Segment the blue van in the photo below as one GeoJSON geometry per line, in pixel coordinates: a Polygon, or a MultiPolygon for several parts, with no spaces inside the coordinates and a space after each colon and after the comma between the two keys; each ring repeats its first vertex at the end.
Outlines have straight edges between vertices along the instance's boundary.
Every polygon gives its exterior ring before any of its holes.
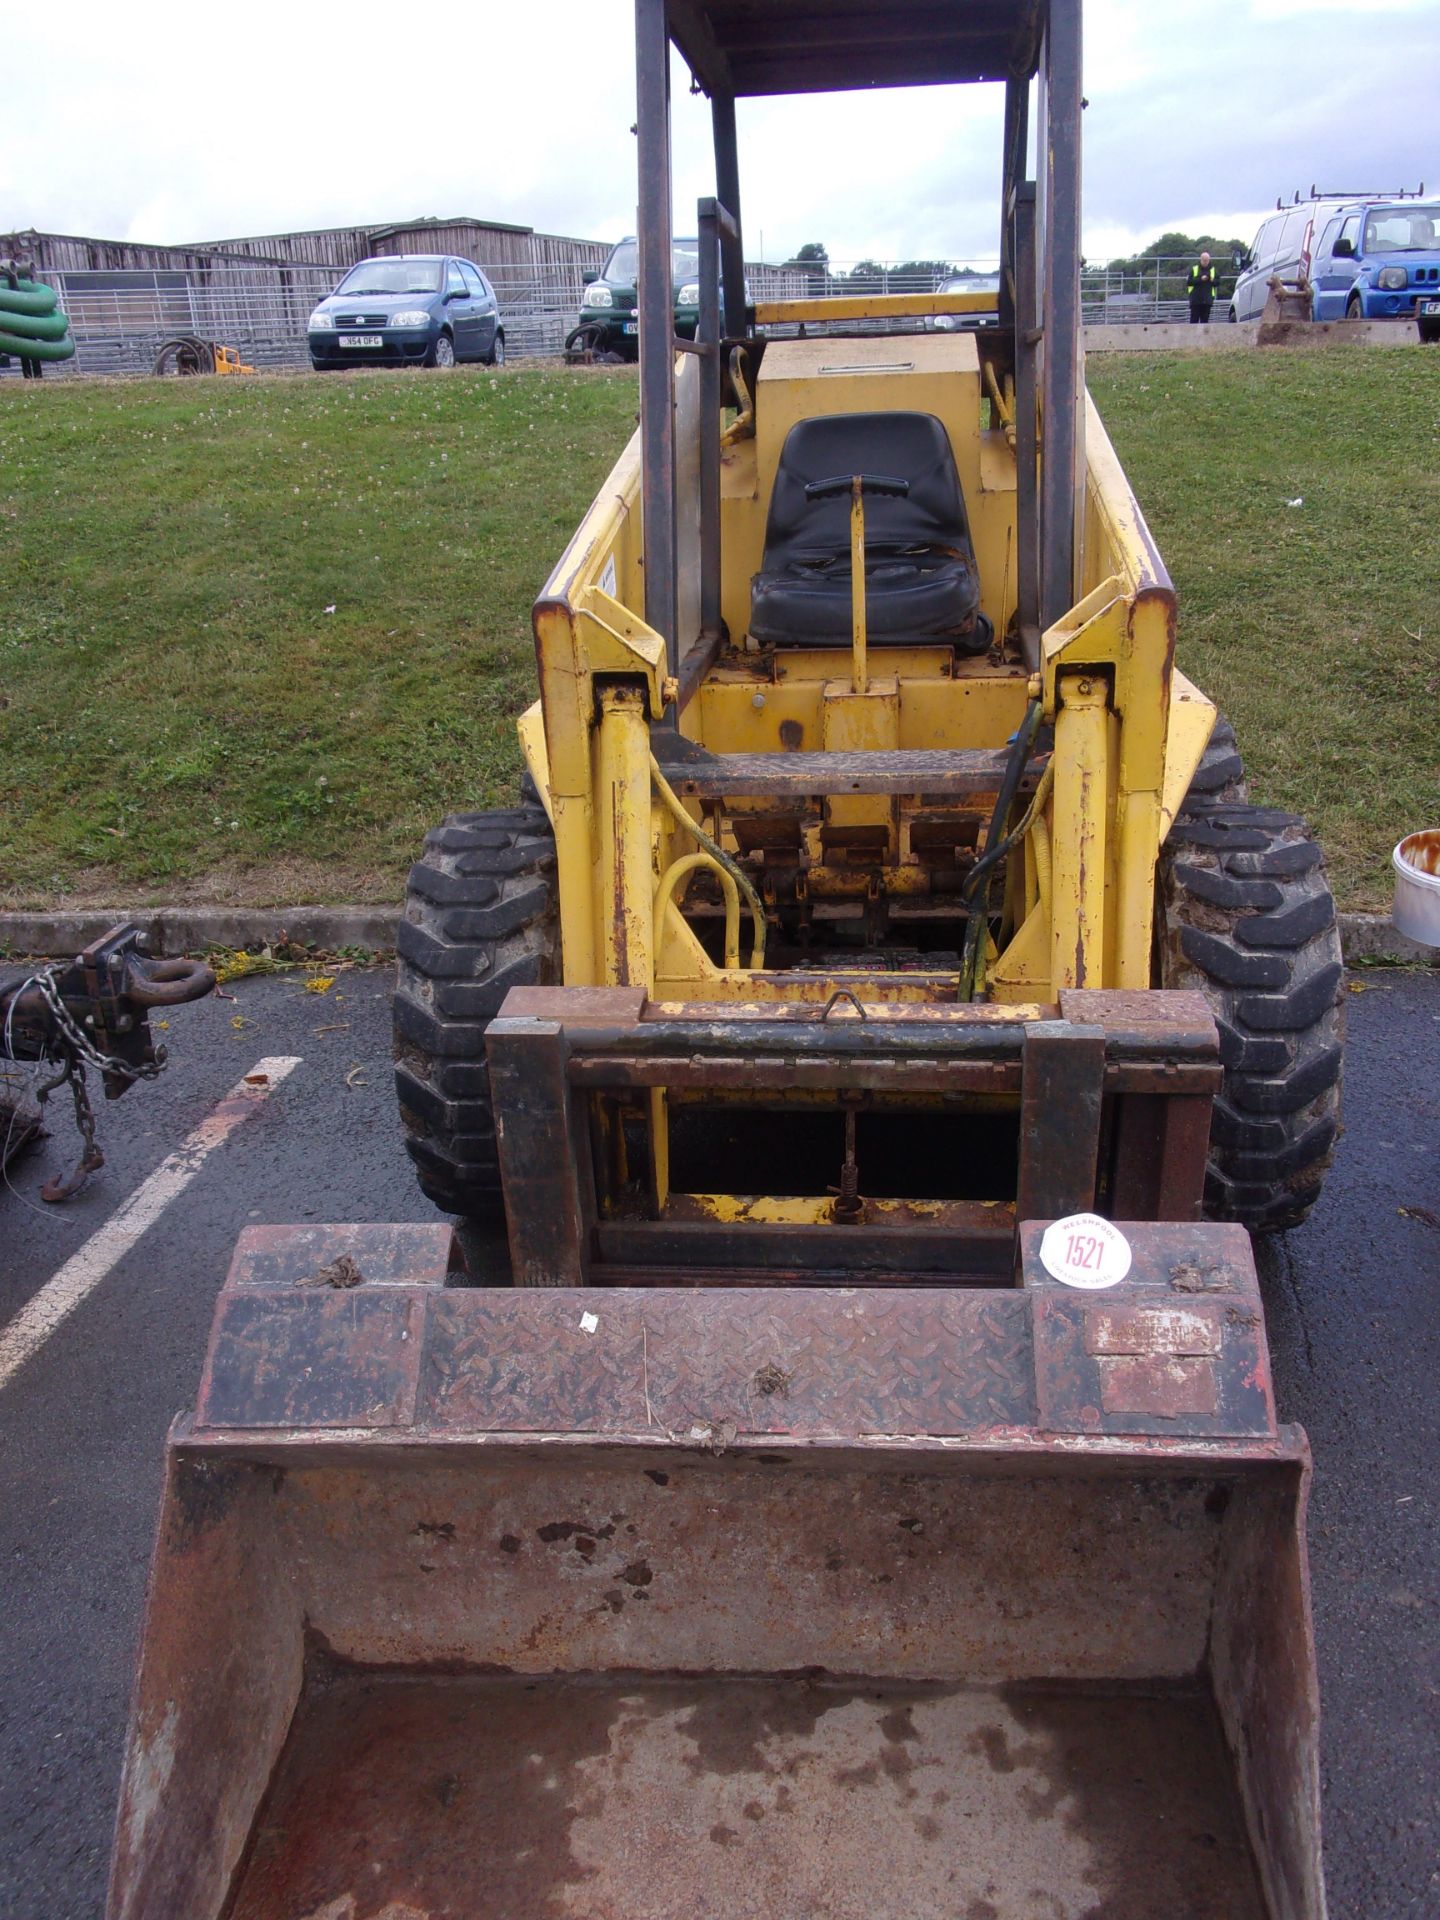
{"type": "Polygon", "coordinates": [[[1422,341],[1440,342],[1440,201],[1389,196],[1372,199],[1358,199],[1329,210],[1312,254],[1310,275],[1314,291],[1315,320],[1348,318],[1417,320],[1422,341]]]}

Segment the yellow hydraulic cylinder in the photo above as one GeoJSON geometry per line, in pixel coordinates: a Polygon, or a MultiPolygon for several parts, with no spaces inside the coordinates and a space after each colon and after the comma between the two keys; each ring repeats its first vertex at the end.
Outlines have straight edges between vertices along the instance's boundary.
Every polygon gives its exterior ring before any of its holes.
{"type": "Polygon", "coordinates": [[[1107,859],[1108,718],[1106,681],[1096,673],[1066,673],[1060,677],[1054,760],[1053,841],[1051,852],[1052,993],[1066,987],[1104,986],[1105,895],[1107,859]]]}
{"type": "Polygon", "coordinates": [[[599,859],[595,880],[598,891],[596,916],[606,985],[650,987],[654,979],[653,899],[649,738],[643,692],[636,687],[610,687],[601,692],[597,779],[599,859]]]}

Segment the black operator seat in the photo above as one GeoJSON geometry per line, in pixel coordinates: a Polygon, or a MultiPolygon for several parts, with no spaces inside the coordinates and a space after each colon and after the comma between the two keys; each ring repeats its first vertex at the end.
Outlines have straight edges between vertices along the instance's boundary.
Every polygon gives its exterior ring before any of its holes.
{"type": "Polygon", "coordinates": [[[980,611],[977,569],[953,453],[941,420],[922,412],[876,412],[818,417],[795,424],[782,448],[769,510],[762,569],[752,580],[750,632],[758,642],[782,647],[848,643],[851,631],[850,489],[820,484],[859,474],[878,483],[864,492],[867,641],[870,646],[941,640],[968,654],[984,654],[993,638],[991,624],[980,611]]]}

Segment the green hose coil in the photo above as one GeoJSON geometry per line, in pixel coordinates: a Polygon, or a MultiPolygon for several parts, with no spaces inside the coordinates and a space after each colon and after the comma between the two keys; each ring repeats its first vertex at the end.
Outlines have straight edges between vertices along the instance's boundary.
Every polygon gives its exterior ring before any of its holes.
{"type": "Polygon", "coordinates": [[[23,278],[19,279],[17,286],[12,287],[0,277],[0,308],[8,314],[47,315],[54,313],[58,304],[56,292],[47,285],[23,278]]]}
{"type": "Polygon", "coordinates": [[[59,307],[54,289],[24,278],[13,286],[0,275],[0,353],[25,359],[54,362],[72,358],[76,348],[70,335],[68,317],[59,307]]]}

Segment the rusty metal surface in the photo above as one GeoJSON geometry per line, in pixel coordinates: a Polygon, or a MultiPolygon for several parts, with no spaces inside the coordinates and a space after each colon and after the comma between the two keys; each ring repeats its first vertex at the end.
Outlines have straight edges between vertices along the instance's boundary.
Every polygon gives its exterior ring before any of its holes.
{"type": "MultiPolygon", "coordinates": [[[[1276,1432],[1257,1282],[1243,1228],[1149,1223],[1126,1225],[1134,1260],[1130,1277],[1116,1289],[1080,1294],[1051,1280],[1038,1262],[1043,1221],[1020,1229],[1022,1287],[595,1288],[487,1289],[389,1284],[345,1288],[252,1284],[242,1263],[219,1301],[196,1414],[196,1429],[406,1428],[416,1435],[536,1432],[827,1438],[949,1436],[1034,1427],[1040,1434],[1266,1439],[1276,1432]]],[[[833,1237],[863,1234],[855,1227],[822,1229],[833,1237]]]]}
{"type": "Polygon", "coordinates": [[[1063,1920],[1322,1920],[1313,1674],[1301,1522],[1308,1464],[1302,1438],[1272,1426],[1249,1245],[1241,1229],[1133,1225],[1134,1277],[1100,1294],[1072,1295],[1036,1268],[1037,1227],[1025,1228],[1023,1285],[1004,1290],[484,1290],[442,1285],[226,1286],[196,1419],[174,1435],[112,1881],[111,1920],[412,1920],[529,1913],[630,1920],[832,1915],[1063,1920]],[[1215,1374],[1214,1414],[1154,1393],[1167,1368],[1201,1361],[1215,1374]],[[357,1410],[356,1379],[371,1381],[381,1417],[357,1410]]]}
{"type": "Polygon", "coordinates": [[[1025,1030],[1016,1212],[1018,1219],[1051,1218],[1095,1205],[1106,1044],[1104,1028],[1060,1022],[1036,1022],[1025,1030]]]}
{"type": "Polygon", "coordinates": [[[1193,1220],[1201,1207],[1210,1098],[1220,1076],[1217,1030],[1204,999],[1191,993],[1078,992],[1065,995],[1066,1019],[1038,1020],[1035,1008],[1002,1010],[951,1004],[869,1004],[843,984],[822,1003],[649,1003],[638,990],[513,989],[487,1036],[514,1270],[523,1286],[587,1285],[607,1264],[629,1269],[772,1269],[777,1286],[803,1270],[944,1273],[955,1280],[1000,1268],[994,1237],[983,1228],[956,1235],[949,1256],[936,1234],[917,1233],[914,1260],[864,1223],[846,1245],[825,1227],[770,1226],[742,1214],[708,1223],[633,1220],[634,1206],[598,1155],[579,1095],[634,1097],[660,1087],[678,1099],[718,1098],[755,1105],[820,1096],[852,1110],[877,1102],[1021,1100],[1017,1181],[1006,1169],[989,1197],[1014,1200],[1021,1219],[1125,1202],[1134,1215],[1193,1220]]]}
{"type": "Polygon", "coordinates": [[[825,751],[713,754],[700,764],[677,767],[672,784],[683,797],[699,797],[709,802],[729,796],[803,799],[809,796],[924,794],[944,797],[993,794],[998,790],[1009,756],[1007,748],[959,750],[825,751]]]}
{"type": "Polygon", "coordinates": [[[615,1219],[599,1222],[595,1233],[598,1263],[591,1277],[614,1283],[610,1267],[670,1267],[727,1284],[725,1275],[748,1266],[754,1272],[769,1268],[773,1283],[815,1285],[850,1277],[855,1283],[878,1284],[905,1275],[916,1285],[926,1276],[951,1284],[1008,1284],[1013,1272],[1014,1215],[1011,1208],[991,1203],[930,1203],[928,1218],[901,1205],[857,1223],[768,1223],[743,1217],[721,1225],[712,1218],[684,1217],[684,1195],[674,1197],[662,1220],[615,1219]]]}
{"type": "MultiPolygon", "coordinates": [[[[456,1767],[439,1759],[470,1682],[492,1676],[529,1701],[564,1675],[587,1685],[641,1690],[683,1675],[700,1722],[723,1726],[746,1676],[785,1688],[797,1674],[865,1697],[897,1686],[993,1709],[1017,1686],[1092,1698],[1084,1739],[1103,1778],[1136,1737],[1133,1703],[1199,1687],[1162,1735],[1176,1767],[1192,1769],[1210,1703],[1263,1747],[1265,1734],[1206,1668],[1218,1595],[1273,1559],[1238,1644],[1243,1656],[1283,1641],[1297,1552],[1296,1503],[1304,1469],[1293,1446],[1083,1455],[1084,1439],[1049,1457],[1009,1450],[805,1456],[792,1442],[718,1456],[688,1435],[645,1448],[590,1439],[499,1450],[478,1437],[444,1455],[417,1455],[383,1438],[292,1458],[284,1444],[252,1445],[242,1458],[180,1438],[153,1590],[112,1915],[124,1920],[166,1912],[217,1920],[216,1874],[251,1831],[258,1863],[289,1828],[260,1797],[285,1740],[301,1648],[398,1678],[439,1680],[408,1765],[391,1749],[388,1810],[376,1832],[421,1834],[428,1797],[456,1767]]],[[[1018,1792],[1025,1759],[1008,1733],[996,1768],[977,1725],[934,1745],[959,1784],[967,1826],[936,1841],[943,1872],[962,1874],[975,1853],[1006,1858],[1033,1843],[1049,1859],[1067,1834],[1083,1864],[1065,1893],[1077,1920],[1096,1912],[1165,1913],[1147,1862],[1175,1837],[1151,1832],[1155,1805],[1080,1794],[1050,1820],[1064,1798],[1018,1792]]],[[[1262,1707],[1276,1718],[1267,1791],[1303,1805],[1313,1748],[1293,1665],[1269,1677],[1262,1707]]],[[[345,1856],[365,1733],[340,1771],[322,1772],[306,1748],[304,1792],[329,1838],[306,1840],[315,1858],[345,1856]]],[[[1264,1871],[1302,1884],[1319,1859],[1313,1830],[1258,1831],[1243,1770],[1257,1846],[1286,1855],[1264,1871]]],[[[884,1802],[826,1804],[835,1847],[872,1847],[884,1802]]],[[[1007,1920],[1033,1920],[1030,1879],[1007,1888],[1007,1920]]],[[[925,1912],[929,1881],[897,1877],[894,1891],[925,1912]]],[[[1209,1888],[1208,1840],[1194,1838],[1196,1886],[1209,1888]]],[[[1270,1920],[1321,1920],[1315,1903],[1276,1909],[1270,1920]]],[[[456,1868],[448,1898],[463,1902],[471,1882],[456,1868]]],[[[694,1888],[665,1863],[677,1901],[694,1888]]],[[[632,1908],[576,1905],[599,1920],[632,1908]]],[[[568,1828],[578,1811],[566,1798],[555,1813],[568,1828]]],[[[687,1793],[701,1790],[688,1769],[674,1771],[687,1793]]],[[[539,1726],[517,1755],[544,1749],[539,1726]]]]}
{"type": "Polygon", "coordinates": [[[1277,1427],[1260,1297],[1247,1235],[1242,1227],[1155,1224],[1124,1229],[1135,1253],[1131,1273],[1120,1286],[1095,1293],[1078,1293],[1053,1280],[1040,1264],[1039,1251],[1046,1221],[1026,1222],[1019,1234],[1024,1285],[1036,1296],[1035,1355],[1039,1424],[1049,1432],[1079,1432],[1270,1435],[1277,1427]]]}
{"type": "Polygon", "coordinates": [[[345,1915],[345,1920],[528,1920],[560,1915],[629,1920],[957,1920],[957,1916],[1068,1920],[1264,1920],[1241,1812],[1213,1708],[1196,1695],[1131,1696],[841,1683],[806,1678],[463,1680],[380,1678],[321,1670],[300,1711],[233,1910],[233,1920],[345,1915]]]}
{"type": "Polygon", "coordinates": [[[521,1294],[457,1292],[436,1301],[426,1350],[423,1418],[429,1426],[458,1431],[602,1431],[786,1436],[910,1433],[954,1434],[1029,1423],[1033,1411],[1028,1318],[1023,1294],[917,1292],[827,1295],[754,1289],[713,1303],[703,1292],[672,1294],[605,1290],[582,1300],[566,1292],[534,1300],[521,1294]]]}
{"type": "Polygon", "coordinates": [[[451,1226],[440,1224],[305,1224],[246,1227],[238,1237],[227,1277],[227,1286],[303,1286],[315,1283],[324,1268],[345,1257],[354,1261],[362,1281],[370,1285],[443,1285],[463,1274],[463,1257],[451,1226]]]}
{"type": "Polygon", "coordinates": [[[205,1420],[217,1426],[273,1428],[279,1426],[383,1428],[411,1424],[415,1418],[426,1296],[422,1290],[392,1286],[368,1290],[364,1285],[338,1291],[327,1288],[310,1293],[268,1289],[226,1289],[218,1306],[199,1397],[205,1420]]]}

